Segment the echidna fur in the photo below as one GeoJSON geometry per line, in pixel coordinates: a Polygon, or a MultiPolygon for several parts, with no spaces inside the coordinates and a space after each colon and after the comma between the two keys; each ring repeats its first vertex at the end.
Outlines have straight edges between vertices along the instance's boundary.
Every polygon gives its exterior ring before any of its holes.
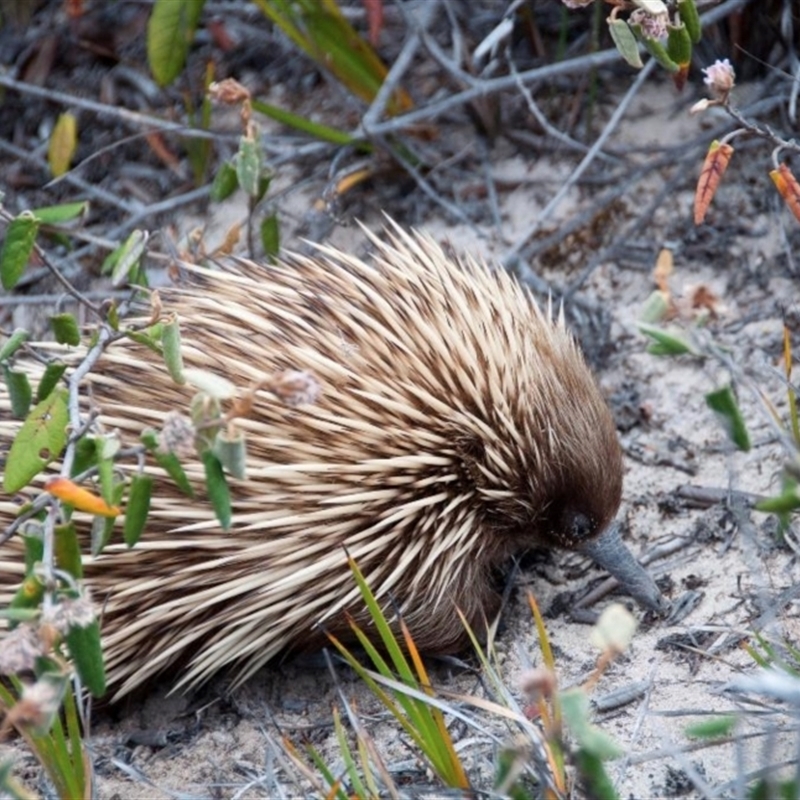
{"type": "MultiPolygon", "coordinates": [[[[222,532],[206,499],[187,501],[155,465],[147,465],[157,481],[147,531],[135,549],[116,543],[84,567],[94,600],[103,606],[103,631],[109,678],[119,697],[159,673],[172,672],[179,686],[195,686],[228,666],[241,682],[279,653],[323,643],[319,627],[348,639],[345,610],[361,625],[368,621],[345,557],[347,549],[392,617],[398,609],[422,651],[450,652],[464,645],[466,636],[457,608],[477,630],[498,607],[492,575],[512,556],[541,545],[579,549],[611,537],[620,549],[606,564],[643,604],[656,609],[661,603],[656,585],[620,543],[611,525],[621,497],[622,463],[612,417],[561,316],[553,320],[512,277],[468,259],[453,260],[430,238],[392,226],[382,239],[372,237],[376,253],[372,265],[330,247],[319,247],[312,256],[290,255],[265,268],[242,261],[233,272],[193,267],[189,284],[161,292],[164,309],[179,315],[185,365],[218,373],[244,389],[279,369],[308,370],[323,389],[316,403],[290,409],[264,391],[242,425],[248,444],[246,480],[232,480],[233,529],[222,532]]],[[[90,377],[91,402],[105,431],[118,429],[124,442],[135,442],[145,427],[160,427],[167,412],[187,409],[193,391],[170,380],[158,356],[134,342],[114,343],[90,377]]],[[[13,540],[0,549],[0,587],[11,587],[21,576],[20,544],[13,540]]],[[[0,444],[6,448],[19,424],[9,422],[8,397],[0,397],[0,444]]],[[[194,485],[203,487],[203,468],[195,457],[183,464],[194,485]]],[[[5,496],[0,499],[0,531],[19,507],[5,496]]]]}

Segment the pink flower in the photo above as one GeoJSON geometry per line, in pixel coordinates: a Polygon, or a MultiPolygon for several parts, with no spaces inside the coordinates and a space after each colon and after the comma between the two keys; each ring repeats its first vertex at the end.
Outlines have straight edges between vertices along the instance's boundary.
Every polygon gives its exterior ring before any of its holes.
{"type": "Polygon", "coordinates": [[[734,86],[735,80],[735,73],[728,59],[715,61],[711,66],[702,70],[705,75],[704,82],[708,87],[713,97],[721,100],[725,100],[734,86]]]}
{"type": "Polygon", "coordinates": [[[595,0],[562,0],[562,3],[566,6],[571,9],[583,8],[591,4],[595,0]]]}
{"type": "Polygon", "coordinates": [[[643,37],[659,40],[664,39],[667,35],[668,14],[652,14],[640,8],[632,12],[629,19],[630,24],[635,25],[640,25],[642,30],[643,37]]]}
{"type": "Polygon", "coordinates": [[[316,402],[321,393],[321,388],[319,383],[313,375],[304,371],[287,370],[275,376],[270,387],[273,393],[288,406],[293,407],[316,402]]]}

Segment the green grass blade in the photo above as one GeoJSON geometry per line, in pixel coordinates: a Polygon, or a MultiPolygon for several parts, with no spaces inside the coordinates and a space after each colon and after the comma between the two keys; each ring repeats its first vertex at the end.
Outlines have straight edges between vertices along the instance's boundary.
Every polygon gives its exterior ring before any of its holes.
{"type": "MultiPolygon", "coordinates": [[[[435,734],[430,740],[432,747],[436,749],[437,761],[446,769],[447,781],[450,785],[465,789],[469,788],[469,782],[460,759],[457,754],[443,715],[439,709],[427,704],[415,704],[420,706],[421,716],[428,717],[435,727],[435,734]]],[[[401,619],[401,625],[407,649],[414,665],[422,689],[429,697],[434,695],[430,680],[417,648],[405,623],[401,619]]]]}
{"type": "MultiPolygon", "coordinates": [[[[406,734],[410,736],[418,747],[422,748],[422,742],[417,732],[407,717],[393,699],[375,680],[368,671],[349,650],[334,637],[329,634],[329,639],[349,665],[364,682],[372,693],[394,717],[402,727],[406,734]]],[[[402,698],[397,696],[398,703],[402,698]]]]}
{"type": "Polygon", "coordinates": [[[347,794],[341,787],[341,780],[335,777],[328,767],[323,758],[313,746],[309,745],[307,749],[308,754],[314,765],[323,776],[324,779],[328,784],[331,790],[328,797],[335,796],[341,800],[349,800],[347,794]]]}
{"type": "Polygon", "coordinates": [[[74,768],[77,779],[83,791],[84,796],[90,793],[86,791],[91,781],[91,775],[87,776],[86,769],[87,764],[86,753],[79,717],[76,699],[73,692],[69,688],[65,694],[64,712],[74,768]]]}
{"type": "Polygon", "coordinates": [[[303,52],[311,58],[316,60],[315,54],[308,39],[300,28],[295,24],[290,4],[284,0],[252,0],[255,4],[274,24],[278,26],[291,41],[303,52]]]}
{"type": "MultiPolygon", "coordinates": [[[[253,99],[251,103],[253,109],[283,124],[308,134],[316,139],[339,145],[351,145],[358,142],[358,139],[345,131],[315,122],[309,119],[263,101],[253,99]]],[[[358,149],[371,151],[372,147],[367,143],[361,142],[358,149]]]]}
{"type": "MultiPolygon", "coordinates": [[[[418,688],[419,683],[400,646],[381,608],[353,559],[350,559],[350,565],[374,625],[400,679],[408,686],[418,688]]],[[[403,708],[413,726],[424,741],[432,742],[437,732],[437,725],[431,717],[428,707],[406,696],[397,696],[397,701],[403,708]]],[[[378,670],[385,677],[391,677],[392,673],[385,661],[363,632],[353,623],[353,630],[378,670]]]]}
{"type": "Polygon", "coordinates": [[[335,733],[341,754],[344,762],[345,770],[350,780],[351,793],[359,797],[368,797],[369,795],[359,773],[358,766],[351,750],[338,707],[334,706],[333,711],[333,720],[335,733]]]}
{"type": "Polygon", "coordinates": [[[399,676],[410,685],[414,685],[415,677],[380,606],[355,561],[349,557],[349,564],[357,584],[382,643],[394,666],[399,676]]]}

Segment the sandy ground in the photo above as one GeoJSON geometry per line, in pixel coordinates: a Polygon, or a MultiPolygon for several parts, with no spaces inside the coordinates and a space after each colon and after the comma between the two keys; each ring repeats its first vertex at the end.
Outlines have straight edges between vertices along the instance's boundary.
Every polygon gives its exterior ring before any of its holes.
{"type": "MultiPolygon", "coordinates": [[[[739,396],[755,447],[747,454],[736,452],[704,402],[704,394],[730,380],[726,369],[713,360],[653,357],[636,325],[643,304],[655,287],[648,264],[602,263],[582,291],[611,313],[613,352],[598,377],[620,421],[626,468],[624,499],[620,514],[629,546],[639,555],[667,547],[671,552],[650,567],[673,601],[693,591],[697,604],[678,622],[643,619],[629,651],[611,666],[591,695],[595,699],[638,685],[631,701],[596,716],[596,722],[623,747],[625,755],[608,766],[621,797],[703,796],[692,784],[703,786],[706,796],[735,796],[737,771],[748,772],[764,765],[766,751],[774,763],[794,758],[797,733],[687,751],[686,725],[737,707],[725,688],[736,676],[753,671],[753,661],[742,648],[757,620],[764,634],[798,640],[797,604],[779,608],[774,598],[800,580],[800,569],[790,548],[780,542],[773,518],[720,503],[698,508],[679,493],[682,485],[761,494],[777,493],[783,452],[754,386],[761,388],[782,414],[786,412],[785,393],[773,369],[779,366],[782,308],[798,299],[796,283],[778,263],[781,225],[797,225],[780,210],[747,219],[747,229],[761,235],[735,237],[728,251],[709,258],[686,244],[692,240],[690,192],[670,196],[669,207],[641,237],[673,249],[675,268],[669,285],[676,297],[688,297],[698,283],[709,287],[719,299],[707,332],[756,383],[739,385],[739,396]]],[[[263,671],[242,688],[228,694],[223,680],[194,697],[165,697],[157,692],[138,707],[129,706],[99,715],[93,733],[99,798],[303,796],[309,787],[286,772],[274,743],[283,735],[297,744],[311,740],[333,766],[342,763],[329,716],[338,690],[322,663],[281,664],[263,671]]],[[[524,705],[519,679],[529,666],[541,663],[540,649],[523,590],[530,588],[545,611],[561,596],[602,580],[574,556],[558,556],[525,569],[510,600],[498,642],[503,681],[524,705]]],[[[427,228],[436,237],[489,258],[501,255],[540,208],[542,183],[564,180],[572,167],[554,162],[533,164],[498,159],[496,172],[530,178],[501,198],[502,228],[478,232],[430,218],[427,228]]],[[[701,124],[673,108],[674,94],[670,86],[655,84],[631,110],[609,146],[672,142],[701,124]]],[[[353,699],[389,765],[417,785],[425,784],[424,770],[385,713],[352,675],[342,668],[338,674],[343,694],[353,699]]],[[[561,688],[579,684],[591,674],[597,654],[588,639],[589,628],[557,613],[547,617],[561,688]]],[[[455,731],[477,789],[489,790],[494,746],[487,734],[456,726],[455,731]]],[[[481,693],[474,673],[443,665],[434,669],[437,684],[453,692],[481,693]]],[[[720,200],[733,208],[732,194],[771,192],[765,168],[761,185],[724,189],[720,200]]],[[[788,720],[752,714],[736,729],[743,734],[788,720]]],[[[514,733],[499,719],[484,714],[483,724],[503,740],[511,741],[514,733]]],[[[586,199],[577,191],[570,193],[556,217],[567,220],[586,199]]],[[[353,227],[334,232],[335,243],[356,247],[359,234],[353,227]]],[[[34,776],[33,761],[14,746],[22,775],[34,776]]],[[[221,219],[206,232],[210,242],[229,222],[221,219]]],[[[592,607],[597,611],[612,600],[606,596],[592,607]]],[[[440,792],[419,790],[418,796],[445,796],[440,792]]],[[[365,220],[371,228],[380,224],[376,215],[365,220]]]]}

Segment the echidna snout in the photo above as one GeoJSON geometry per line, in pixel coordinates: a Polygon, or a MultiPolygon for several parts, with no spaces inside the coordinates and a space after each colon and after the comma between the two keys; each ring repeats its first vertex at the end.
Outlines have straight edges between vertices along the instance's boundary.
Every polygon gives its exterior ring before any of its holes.
{"type": "Polygon", "coordinates": [[[597,565],[609,572],[632,597],[644,607],[660,614],[666,613],[671,605],[661,593],[652,577],[631,554],[622,541],[618,524],[612,523],[598,536],[586,540],[578,549],[593,560],[597,565]]]}
{"type": "MultiPolygon", "coordinates": [[[[311,256],[289,255],[265,270],[243,261],[231,273],[191,267],[191,284],[161,292],[163,307],[180,319],[185,366],[215,372],[243,390],[284,369],[313,373],[323,390],[316,403],[289,409],[261,390],[239,426],[247,438],[247,478],[230,480],[233,508],[231,529],[223,532],[202,492],[204,472],[200,458],[187,458],[183,467],[202,498],[189,503],[154,464],[146,469],[156,480],[146,533],[133,550],[115,540],[98,559],[85,558],[84,574],[95,598],[104,603],[103,630],[109,678],[120,696],[156,674],[181,665],[179,685],[197,685],[227,667],[242,681],[277,654],[307,645],[319,626],[343,638],[352,635],[347,614],[364,627],[370,623],[347,564],[352,555],[387,612],[398,609],[422,651],[447,652],[464,645],[466,638],[459,610],[475,628],[496,605],[495,572],[512,556],[537,545],[583,550],[616,576],[647,608],[659,607],[657,587],[619,541],[609,550],[622,484],[622,456],[610,412],[563,321],[541,310],[514,278],[468,260],[454,261],[430,238],[391,228],[385,240],[372,239],[376,252],[373,265],[326,246],[311,256]]],[[[172,383],[157,355],[134,342],[122,341],[110,347],[92,377],[82,408],[101,411],[96,424],[119,431],[123,441],[137,441],[145,427],[160,428],[171,413],[188,409],[193,390],[172,383]]],[[[20,544],[14,540],[0,547],[0,587],[21,579],[20,544]]],[[[19,427],[10,421],[10,403],[0,384],[0,444],[6,444],[19,427]]],[[[0,520],[6,525],[18,507],[0,496],[0,520]]]]}

